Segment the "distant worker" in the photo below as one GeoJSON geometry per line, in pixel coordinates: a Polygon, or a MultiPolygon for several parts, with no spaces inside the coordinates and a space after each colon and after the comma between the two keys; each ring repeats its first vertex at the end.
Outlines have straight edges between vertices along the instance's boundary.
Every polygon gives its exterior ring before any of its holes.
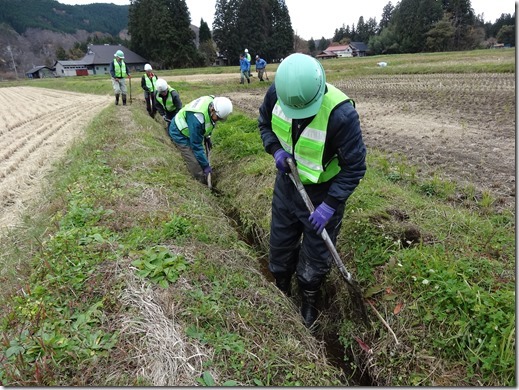
{"type": "Polygon", "coordinates": [[[155,95],[156,83],[158,79],[156,75],[152,71],[152,66],[149,64],[145,64],[144,69],[145,73],[142,77],[141,82],[141,86],[144,91],[144,99],[146,103],[146,108],[149,114],[152,118],[156,115],[155,99],[155,95]]]}
{"type": "Polygon", "coordinates": [[[182,103],[180,97],[178,93],[173,87],[169,86],[165,79],[159,78],[156,83],[155,102],[155,106],[157,110],[164,120],[169,124],[182,107],[182,103]]]}
{"type": "Polygon", "coordinates": [[[240,54],[240,84],[244,84],[244,79],[246,78],[249,85],[250,83],[250,78],[249,74],[250,68],[250,62],[247,61],[244,55],[245,54],[240,54]]]}
{"type": "Polygon", "coordinates": [[[264,73],[265,73],[267,62],[263,59],[258,56],[260,55],[256,55],[255,60],[255,67],[256,71],[258,74],[259,81],[264,81],[263,78],[264,73]]]}
{"type": "Polygon", "coordinates": [[[118,105],[120,96],[122,93],[122,101],[123,105],[126,105],[127,88],[125,82],[126,75],[129,79],[131,76],[126,65],[124,61],[124,54],[122,50],[118,50],[114,55],[114,60],[110,64],[109,70],[112,80],[112,84],[115,94],[115,104],[118,105]]]}
{"type": "Polygon", "coordinates": [[[196,179],[205,184],[207,183],[207,177],[212,171],[208,157],[205,152],[204,147],[204,142],[209,143],[210,148],[210,137],[217,121],[225,121],[232,112],[233,108],[232,102],[226,97],[215,97],[210,95],[200,97],[194,100],[181,109],[169,126],[169,134],[172,140],[180,151],[189,171],[196,179]]]}
{"type": "Polygon", "coordinates": [[[250,68],[251,60],[251,56],[247,48],[246,47],[244,51],[245,55],[245,59],[248,61],[249,65],[248,76],[251,77],[250,68]]]}

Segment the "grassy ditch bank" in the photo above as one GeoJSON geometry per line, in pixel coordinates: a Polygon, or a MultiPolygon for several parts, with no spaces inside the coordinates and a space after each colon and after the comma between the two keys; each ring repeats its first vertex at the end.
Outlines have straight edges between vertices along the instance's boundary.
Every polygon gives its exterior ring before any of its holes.
{"type": "MultiPolygon", "coordinates": [[[[350,364],[358,370],[367,371],[373,383],[384,386],[427,385],[455,386],[478,385],[508,386],[515,384],[515,217],[513,211],[493,209],[491,198],[474,198],[473,187],[461,187],[438,176],[428,179],[417,179],[415,167],[408,165],[403,157],[391,157],[370,149],[367,174],[350,200],[337,246],[348,269],[352,271],[363,287],[371,312],[372,330],[366,330],[353,318],[345,283],[335,269],[324,288],[325,294],[321,338],[329,334],[338,334],[350,364]],[[454,194],[468,200],[456,203],[454,194]]],[[[255,121],[244,116],[235,115],[213,138],[215,146],[213,154],[220,178],[217,185],[225,193],[221,200],[239,216],[242,229],[255,239],[259,251],[268,252],[269,213],[275,167],[270,156],[263,151],[255,121]]]]}
{"type": "MultiPolygon", "coordinates": [[[[272,189],[275,171],[272,158],[263,151],[254,114],[236,111],[225,124],[218,125],[213,137],[214,194],[190,178],[162,126],[147,116],[142,101],[126,107],[109,107],[88,127],[85,142],[74,146],[50,178],[45,198],[27,215],[22,228],[1,239],[3,312],[0,316],[2,337],[0,379],[1,385],[169,385],[208,385],[327,386],[357,384],[328,359],[323,340],[333,340],[350,372],[365,374],[375,386],[515,386],[515,211],[498,206],[491,194],[445,179],[440,173],[424,178],[404,156],[369,149],[368,172],[349,202],[337,247],[343,261],[363,288],[372,326],[369,330],[355,320],[346,286],[335,268],[324,286],[320,332],[314,337],[301,325],[296,302],[286,298],[264,276],[261,265],[267,251],[272,189]]],[[[500,54],[483,52],[387,57],[390,66],[381,70],[372,65],[382,58],[354,59],[351,75],[394,72],[429,73],[443,68],[464,73],[464,62],[470,70],[512,72],[509,52],[503,52],[504,66],[494,66],[500,54]]],[[[185,103],[200,95],[244,91],[234,82],[175,83],[185,103]]],[[[105,79],[59,80],[56,87],[92,93],[111,93],[105,79]]],[[[332,80],[342,77],[344,61],[327,62],[332,80]]],[[[247,92],[262,93],[258,82],[247,92]]],[[[53,86],[52,81],[42,80],[39,86],[53,86]]]]}
{"type": "Polygon", "coordinates": [[[328,363],[322,345],[309,335],[290,304],[258,271],[255,252],[238,238],[217,200],[208,189],[190,179],[179,155],[168,140],[162,126],[147,116],[142,106],[134,105],[129,108],[108,108],[88,128],[85,142],[75,146],[52,175],[45,198],[24,221],[24,227],[2,239],[3,284],[1,326],[2,338],[0,383],[7,386],[116,385],[283,385],[329,386],[349,383],[341,372],[328,363]]]}

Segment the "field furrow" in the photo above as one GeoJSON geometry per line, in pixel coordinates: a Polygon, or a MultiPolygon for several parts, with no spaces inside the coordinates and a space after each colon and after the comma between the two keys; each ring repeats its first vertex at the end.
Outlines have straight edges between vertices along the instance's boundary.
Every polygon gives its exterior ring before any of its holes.
{"type": "Polygon", "coordinates": [[[3,108],[0,118],[1,129],[0,136],[0,205],[2,206],[0,214],[0,227],[16,225],[18,213],[24,209],[27,201],[34,197],[34,193],[39,191],[40,182],[53,163],[60,157],[96,114],[112,100],[107,96],[88,95],[70,92],[48,90],[39,88],[21,87],[17,88],[0,88],[0,103],[3,108]]]}

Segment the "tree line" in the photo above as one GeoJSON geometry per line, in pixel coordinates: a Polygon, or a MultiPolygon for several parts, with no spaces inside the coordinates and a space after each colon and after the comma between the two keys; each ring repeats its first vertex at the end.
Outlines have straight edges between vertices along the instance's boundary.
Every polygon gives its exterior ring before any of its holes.
{"type": "Polygon", "coordinates": [[[378,24],[375,18],[369,18],[366,22],[361,15],[356,26],[343,26],[335,30],[334,37],[330,40],[321,37],[317,45],[312,37],[309,46],[309,51],[314,54],[325,49],[332,44],[345,44],[359,41],[367,44],[371,54],[411,53],[467,50],[488,47],[497,41],[515,47],[515,15],[503,14],[494,23],[484,22],[482,16],[474,14],[470,0],[401,0],[395,7],[390,0],[383,8],[380,22],[378,24]]]}
{"type": "Polygon", "coordinates": [[[190,27],[191,19],[185,0],[131,0],[129,15],[128,28],[131,39],[131,49],[161,68],[177,68],[210,65],[218,58],[230,65],[238,65],[240,55],[246,47],[252,54],[258,54],[269,62],[285,57],[293,51],[294,34],[289,14],[284,0],[217,0],[212,33],[204,20],[200,20],[199,37],[199,47],[196,46],[195,34],[190,27]]]}
{"type": "Polygon", "coordinates": [[[191,21],[185,0],[131,0],[129,19],[129,28],[132,49],[163,68],[211,65],[218,56],[230,65],[239,65],[239,55],[246,47],[253,55],[258,54],[269,62],[277,61],[296,51],[314,55],[333,44],[346,44],[352,42],[365,42],[371,54],[410,53],[466,50],[487,47],[498,41],[515,47],[515,15],[503,14],[495,23],[485,22],[482,17],[474,13],[470,0],[401,0],[395,5],[390,1],[383,7],[380,22],[373,18],[366,20],[361,16],[356,25],[338,27],[332,38],[306,41],[295,35],[288,10],[284,0],[217,0],[212,33],[204,20],[200,20],[199,45],[197,49],[193,31],[189,28],[191,21]]]}

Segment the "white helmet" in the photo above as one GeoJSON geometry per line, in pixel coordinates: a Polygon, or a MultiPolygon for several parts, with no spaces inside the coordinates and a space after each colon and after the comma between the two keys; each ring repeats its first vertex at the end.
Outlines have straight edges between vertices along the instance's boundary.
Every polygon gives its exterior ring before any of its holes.
{"type": "Polygon", "coordinates": [[[246,47],[244,51],[246,53],[248,53],[248,49],[246,47]]]}
{"type": "Polygon", "coordinates": [[[156,90],[160,93],[161,93],[168,90],[168,86],[167,81],[161,78],[157,80],[156,85],[156,90]]]}
{"type": "Polygon", "coordinates": [[[225,121],[230,114],[232,113],[233,107],[232,102],[226,97],[215,97],[213,101],[213,106],[215,110],[218,117],[223,121],[225,121]]]}
{"type": "Polygon", "coordinates": [[[149,64],[145,64],[144,69],[146,71],[152,71],[152,66],[149,64]]]}

